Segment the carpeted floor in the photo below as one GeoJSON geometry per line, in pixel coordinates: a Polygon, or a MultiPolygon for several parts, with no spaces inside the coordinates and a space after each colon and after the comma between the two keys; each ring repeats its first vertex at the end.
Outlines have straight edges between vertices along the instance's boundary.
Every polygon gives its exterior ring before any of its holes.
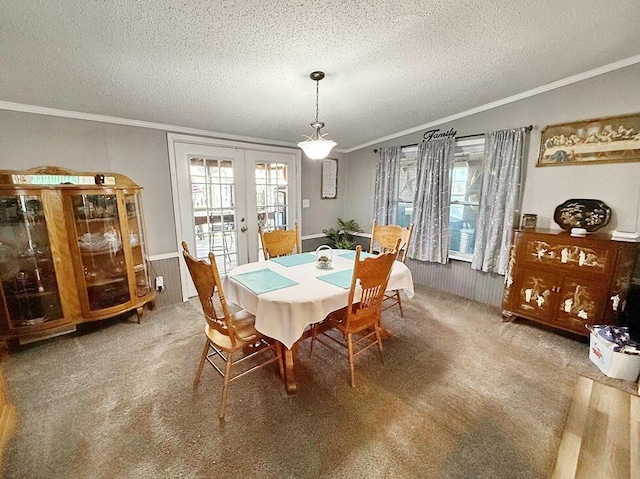
{"type": "Polygon", "coordinates": [[[524,321],[503,323],[497,309],[418,286],[416,297],[405,304],[405,320],[394,311],[384,312],[384,322],[394,337],[385,341],[385,365],[373,349],[356,360],[356,388],[349,387],[347,360],[319,344],[310,360],[307,341],[300,346],[296,372],[300,393],[288,397],[274,367],[268,367],[231,385],[226,418],[222,423],[217,418],[221,380],[208,365],[197,391],[191,385],[204,341],[202,318],[191,302],[170,306],[146,314],[139,326],[132,318],[95,323],[89,330],[33,344],[11,355],[3,366],[9,398],[18,411],[18,427],[5,452],[3,471],[5,478],[348,478],[545,478],[551,473],[577,376],[582,375],[633,392],[633,384],[604,377],[588,358],[588,342],[558,334],[524,321]]]}

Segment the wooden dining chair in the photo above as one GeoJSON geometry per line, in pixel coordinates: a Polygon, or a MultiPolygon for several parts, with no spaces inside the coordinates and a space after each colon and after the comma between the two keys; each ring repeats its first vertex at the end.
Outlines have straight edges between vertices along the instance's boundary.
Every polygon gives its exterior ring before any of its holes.
{"type": "Polygon", "coordinates": [[[259,233],[261,240],[263,249],[264,259],[267,260],[271,258],[298,253],[302,253],[299,231],[297,222],[295,222],[295,229],[291,230],[276,229],[268,232],[264,231],[260,225],[259,229],[259,233]]]}
{"type": "Polygon", "coordinates": [[[312,355],[314,342],[318,341],[328,347],[335,349],[335,344],[346,347],[350,370],[351,386],[355,387],[355,375],[354,358],[371,347],[377,345],[383,365],[384,363],[383,350],[380,331],[381,308],[392,267],[397,255],[397,250],[381,254],[376,257],[370,257],[360,261],[361,248],[358,244],[357,248],[347,306],[330,314],[321,325],[314,324],[312,328],[312,336],[310,348],[310,356],[312,355]],[[343,334],[343,340],[338,339],[329,333],[334,329],[343,334]],[[354,334],[357,338],[354,342],[354,334]]]}
{"type": "MultiPolygon", "coordinates": [[[[414,226],[412,222],[408,229],[398,225],[377,225],[374,218],[373,223],[369,252],[385,252],[393,249],[399,239],[400,241],[400,247],[397,259],[404,263],[406,258],[414,226]]],[[[384,303],[383,311],[392,307],[397,304],[399,308],[401,317],[403,317],[402,303],[399,289],[386,293],[384,303]]]]}
{"type": "Polygon", "coordinates": [[[230,315],[224,294],[222,284],[213,253],[209,253],[209,263],[197,259],[190,254],[186,243],[182,242],[183,256],[196,288],[206,322],[205,331],[206,340],[194,382],[194,387],[198,386],[205,361],[208,361],[223,378],[223,385],[218,417],[224,419],[228,387],[231,382],[255,370],[272,363],[278,362],[281,379],[285,378],[280,346],[274,341],[269,341],[254,328],[255,317],[243,309],[230,315]],[[233,375],[234,366],[256,356],[261,360],[247,369],[233,375]],[[216,362],[216,358],[224,363],[224,372],[216,362]]]}

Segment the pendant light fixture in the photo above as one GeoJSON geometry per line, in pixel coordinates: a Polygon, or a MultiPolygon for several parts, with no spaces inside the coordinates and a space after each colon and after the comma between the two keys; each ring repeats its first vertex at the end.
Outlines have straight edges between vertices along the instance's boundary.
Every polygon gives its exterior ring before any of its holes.
{"type": "Polygon", "coordinates": [[[306,156],[312,159],[317,160],[323,159],[327,157],[333,147],[334,147],[338,144],[334,141],[325,139],[326,134],[322,134],[321,130],[325,125],[324,123],[318,120],[318,108],[319,86],[319,81],[325,77],[325,73],[321,71],[315,71],[310,74],[310,79],[316,82],[316,114],[315,121],[310,123],[310,126],[315,129],[313,136],[304,141],[297,144],[304,152],[306,156]]]}

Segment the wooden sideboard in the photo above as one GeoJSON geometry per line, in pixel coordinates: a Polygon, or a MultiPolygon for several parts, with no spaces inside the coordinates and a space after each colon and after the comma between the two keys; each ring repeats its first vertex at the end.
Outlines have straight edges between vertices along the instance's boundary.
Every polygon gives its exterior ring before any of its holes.
{"type": "Polygon", "coordinates": [[[514,232],[505,284],[502,308],[504,317],[517,316],[549,325],[553,327],[586,336],[590,333],[585,326],[596,324],[615,324],[619,313],[623,307],[631,279],[640,244],[627,242],[613,241],[607,235],[594,233],[581,237],[575,237],[564,231],[522,229],[514,232]]]}

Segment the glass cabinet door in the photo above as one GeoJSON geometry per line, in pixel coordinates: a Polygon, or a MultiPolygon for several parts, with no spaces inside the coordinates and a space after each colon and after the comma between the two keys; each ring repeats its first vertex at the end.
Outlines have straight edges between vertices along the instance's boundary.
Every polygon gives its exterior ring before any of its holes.
{"type": "Polygon", "coordinates": [[[71,196],[76,236],[87,295],[89,310],[94,311],[104,309],[123,304],[130,300],[128,277],[119,218],[117,195],[113,194],[80,194],[71,196]]]}
{"type": "Polygon", "coordinates": [[[31,326],[63,318],[61,303],[42,203],[42,198],[38,195],[4,195],[0,194],[0,279],[2,283],[2,291],[7,309],[9,329],[31,326]]]}
{"type": "Polygon", "coordinates": [[[143,220],[141,198],[140,194],[125,194],[125,200],[129,230],[129,244],[131,248],[133,263],[133,269],[135,274],[136,294],[137,297],[144,297],[149,293],[150,289],[149,273],[146,259],[147,257],[147,247],[144,240],[143,227],[143,220]]]}

